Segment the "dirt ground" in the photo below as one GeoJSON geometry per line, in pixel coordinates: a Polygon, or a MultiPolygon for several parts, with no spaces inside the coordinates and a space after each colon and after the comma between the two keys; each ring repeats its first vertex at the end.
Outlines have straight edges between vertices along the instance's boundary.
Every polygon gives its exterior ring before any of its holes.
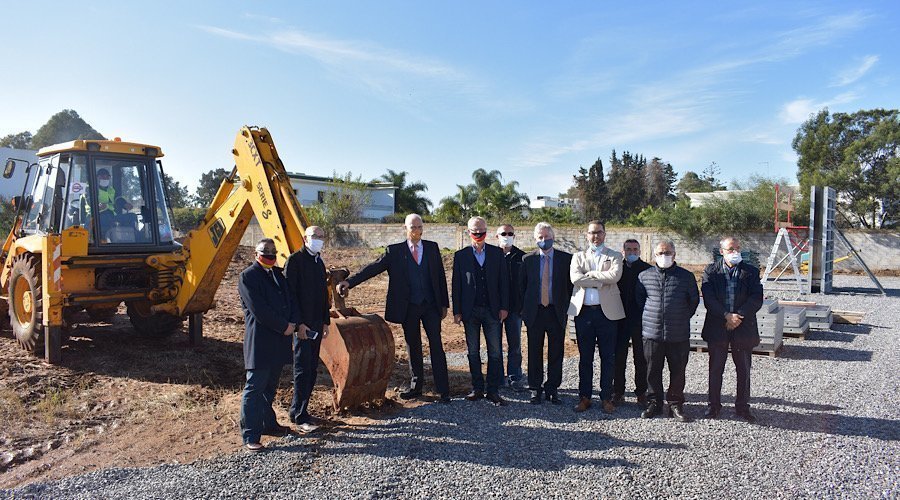
{"type": "MultiPolygon", "coordinates": [[[[17,344],[5,320],[0,338],[0,489],[112,467],[130,467],[169,463],[184,463],[240,450],[239,417],[240,395],[245,374],[242,361],[243,321],[237,290],[237,276],[252,260],[252,249],[242,247],[235,255],[216,296],[217,307],[204,315],[204,339],[199,347],[191,347],[185,331],[163,339],[144,338],[134,333],[123,305],[111,323],[92,323],[84,313],[63,350],[61,364],[51,365],[26,353],[17,344]]],[[[346,426],[361,425],[418,402],[399,402],[395,389],[408,384],[407,358],[401,328],[391,324],[396,346],[395,366],[386,401],[351,412],[335,413],[332,406],[331,379],[322,366],[312,401],[312,413],[329,420],[325,433],[346,426]]],[[[383,315],[387,275],[383,274],[352,290],[346,305],[383,315]]],[[[379,250],[357,249],[325,249],[325,263],[355,271],[378,256],[379,250]]],[[[446,352],[464,352],[466,348],[462,327],[454,324],[449,314],[443,325],[443,341],[446,352]]],[[[283,370],[276,409],[281,423],[287,423],[292,390],[290,370],[283,370]]],[[[468,367],[450,366],[451,390],[454,396],[462,396],[470,389],[468,367]]],[[[444,256],[449,281],[452,253],[444,256]]],[[[426,392],[432,390],[430,374],[426,372],[426,392]]],[[[569,354],[575,353],[573,346],[566,348],[569,354]]],[[[422,335],[427,355],[427,339],[422,335]]]]}

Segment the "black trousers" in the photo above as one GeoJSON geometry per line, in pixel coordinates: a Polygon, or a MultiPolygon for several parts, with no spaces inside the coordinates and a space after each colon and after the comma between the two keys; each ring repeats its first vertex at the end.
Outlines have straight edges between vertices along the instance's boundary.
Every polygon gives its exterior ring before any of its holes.
{"type": "MultiPolygon", "coordinates": [[[[724,370],[728,356],[729,342],[724,342],[708,343],[709,355],[709,389],[708,402],[710,407],[721,408],[721,390],[724,370]]],[[[752,349],[739,349],[731,345],[732,351],[732,359],[735,365],[737,377],[735,408],[737,412],[747,412],[750,408],[749,402],[750,394],[750,374],[752,358],[752,349]]]]}
{"type": "Polygon", "coordinates": [[[429,343],[435,389],[442,396],[449,395],[449,381],[446,357],[442,344],[441,333],[441,319],[439,306],[431,304],[423,304],[419,305],[410,303],[407,307],[407,314],[402,326],[407,347],[411,377],[410,384],[410,389],[422,391],[424,383],[423,349],[420,326],[424,327],[429,343]]]}
{"type": "Polygon", "coordinates": [[[310,329],[320,334],[315,340],[300,340],[295,337],[293,341],[293,393],[292,402],[289,412],[289,417],[293,423],[305,423],[310,416],[308,412],[309,401],[315,385],[321,344],[324,324],[318,325],[307,325],[310,329]]]}
{"type": "Polygon", "coordinates": [[[644,353],[640,321],[630,322],[626,319],[619,322],[619,327],[616,348],[616,356],[613,389],[613,394],[624,395],[626,387],[626,371],[629,343],[632,348],[635,373],[634,377],[636,387],[634,393],[639,396],[645,394],[647,390],[647,363],[644,353]]]}
{"type": "Polygon", "coordinates": [[[663,396],[663,385],[662,376],[663,364],[667,362],[669,369],[669,387],[664,399],[671,405],[684,404],[684,390],[686,379],[686,370],[690,349],[690,340],[679,342],[661,342],[647,339],[643,339],[644,350],[648,368],[648,400],[662,406],[663,396]]]}
{"type": "Polygon", "coordinates": [[[555,394],[561,384],[565,335],[563,325],[559,323],[553,306],[544,307],[539,305],[534,325],[527,326],[528,368],[528,383],[531,390],[537,391],[544,390],[549,394],[555,394]],[[543,382],[544,372],[543,356],[545,335],[547,339],[547,381],[543,382]]]}

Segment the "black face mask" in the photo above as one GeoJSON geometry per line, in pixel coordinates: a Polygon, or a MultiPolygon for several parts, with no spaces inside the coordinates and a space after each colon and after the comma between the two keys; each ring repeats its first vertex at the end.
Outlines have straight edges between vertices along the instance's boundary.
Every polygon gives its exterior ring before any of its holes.
{"type": "Polygon", "coordinates": [[[276,254],[260,254],[260,257],[267,260],[275,260],[277,256],[276,254]]]}

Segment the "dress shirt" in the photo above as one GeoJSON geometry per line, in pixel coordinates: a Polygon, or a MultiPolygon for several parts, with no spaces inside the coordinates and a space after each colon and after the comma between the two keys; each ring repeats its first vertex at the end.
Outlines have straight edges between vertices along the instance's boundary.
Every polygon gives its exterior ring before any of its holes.
{"type": "Polygon", "coordinates": [[[476,245],[472,245],[472,249],[476,260],[479,265],[479,266],[483,267],[485,262],[485,250],[483,246],[481,252],[479,252],[475,246],[476,245]]]}
{"type": "Polygon", "coordinates": [[[423,246],[421,238],[418,243],[414,244],[408,238],[407,243],[408,247],[411,254],[413,253],[413,248],[416,247],[417,260],[417,264],[421,264],[422,259],[423,255],[423,246]]]}
{"type": "MultiPolygon", "coordinates": [[[[599,289],[591,287],[592,288],[585,288],[585,293],[583,303],[583,305],[593,306],[600,305],[600,296],[599,289]]],[[[597,251],[592,251],[588,252],[591,258],[590,259],[591,271],[595,271],[601,269],[600,260],[602,255],[599,250],[597,251]]]]}

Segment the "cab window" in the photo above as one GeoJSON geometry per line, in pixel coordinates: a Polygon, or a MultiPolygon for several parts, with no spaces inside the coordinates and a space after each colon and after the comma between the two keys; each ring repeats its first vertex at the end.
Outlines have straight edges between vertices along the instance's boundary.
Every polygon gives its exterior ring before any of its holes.
{"type": "Polygon", "coordinates": [[[94,244],[93,228],[91,222],[91,191],[90,172],[87,166],[87,158],[81,154],[72,155],[70,172],[62,228],[67,229],[75,226],[79,226],[88,229],[89,235],[89,243],[94,244]]]}
{"type": "Polygon", "coordinates": [[[99,230],[98,241],[102,244],[120,245],[125,244],[144,244],[153,243],[154,239],[152,223],[153,217],[147,190],[150,185],[147,166],[143,161],[110,159],[96,159],[94,167],[94,174],[96,181],[97,226],[99,230]]]}

